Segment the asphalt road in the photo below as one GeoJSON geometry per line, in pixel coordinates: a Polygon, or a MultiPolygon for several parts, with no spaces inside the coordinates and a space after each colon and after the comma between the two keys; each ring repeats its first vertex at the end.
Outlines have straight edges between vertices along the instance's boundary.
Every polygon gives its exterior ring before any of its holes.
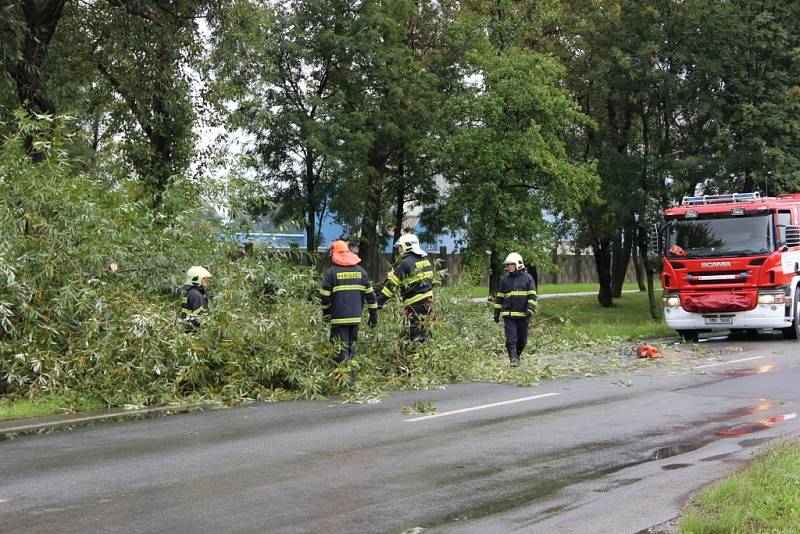
{"type": "Polygon", "coordinates": [[[520,532],[633,533],[675,517],[688,494],[737,468],[770,439],[797,437],[800,406],[800,343],[765,335],[740,343],[717,337],[699,345],[690,365],[663,365],[627,375],[549,382],[531,388],[486,384],[461,384],[438,390],[397,393],[374,404],[342,404],[334,400],[267,404],[96,427],[0,442],[0,532],[277,532],[281,533],[520,532]],[[437,414],[403,415],[403,408],[419,400],[434,404],[437,414]]]}

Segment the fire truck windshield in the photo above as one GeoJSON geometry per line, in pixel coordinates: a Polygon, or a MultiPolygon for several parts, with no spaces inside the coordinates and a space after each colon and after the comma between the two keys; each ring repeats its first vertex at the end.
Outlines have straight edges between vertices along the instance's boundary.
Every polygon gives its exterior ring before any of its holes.
{"type": "Polygon", "coordinates": [[[745,216],[718,218],[701,218],[670,221],[667,227],[666,246],[666,257],[707,257],[744,256],[771,253],[774,249],[772,222],[772,214],[754,216],[745,216]]]}

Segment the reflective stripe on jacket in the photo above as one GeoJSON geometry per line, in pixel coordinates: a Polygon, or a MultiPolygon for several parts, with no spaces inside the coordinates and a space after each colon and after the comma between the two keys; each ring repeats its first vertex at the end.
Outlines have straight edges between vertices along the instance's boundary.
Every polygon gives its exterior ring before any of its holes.
{"type": "Polygon", "coordinates": [[[495,297],[495,312],[504,317],[525,317],[534,312],[536,308],[537,294],[536,285],[532,276],[527,271],[517,271],[510,273],[501,281],[500,287],[495,297]]]}
{"type": "Polygon", "coordinates": [[[403,306],[411,306],[432,297],[433,280],[434,276],[433,266],[428,258],[413,253],[409,253],[401,258],[399,262],[387,276],[387,279],[378,298],[379,306],[383,306],[390,298],[399,293],[403,301],[403,306]]]}
{"type": "Polygon", "coordinates": [[[340,325],[356,325],[361,323],[363,306],[366,302],[368,309],[377,309],[377,303],[374,291],[367,272],[359,265],[349,266],[332,265],[325,273],[320,289],[323,313],[330,316],[331,324],[340,325]]]}

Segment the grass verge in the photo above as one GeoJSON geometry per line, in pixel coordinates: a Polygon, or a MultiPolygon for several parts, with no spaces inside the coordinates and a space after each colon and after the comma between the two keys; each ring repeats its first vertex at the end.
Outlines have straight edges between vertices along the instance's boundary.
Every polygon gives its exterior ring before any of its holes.
{"type": "Polygon", "coordinates": [[[80,396],[72,396],[52,395],[44,397],[39,397],[30,399],[11,396],[5,397],[0,397],[0,421],[46,416],[69,414],[99,410],[105,407],[103,403],[97,400],[80,396]]]}
{"type": "MultiPolygon", "coordinates": [[[[597,292],[600,286],[596,283],[574,283],[572,284],[543,284],[538,287],[538,294],[557,294],[587,292],[597,292]]],[[[459,286],[446,288],[442,291],[454,296],[475,298],[486,297],[490,294],[487,286],[459,286]]],[[[622,290],[638,290],[638,285],[635,283],[625,283],[622,290]]],[[[656,290],[661,290],[659,285],[656,290]]]]}
{"type": "Polygon", "coordinates": [[[800,444],[788,442],[768,449],[745,470],[721,481],[699,495],[693,500],[691,508],[681,522],[680,533],[687,534],[736,533],[740,534],[771,533],[796,533],[800,524],[800,444]]]}
{"type": "Polygon", "coordinates": [[[588,336],[597,339],[612,337],[619,337],[628,340],[649,339],[674,335],[674,331],[661,320],[653,320],[650,315],[647,293],[636,292],[634,293],[624,293],[619,299],[615,299],[613,308],[602,308],[594,296],[560,298],[556,299],[544,299],[539,302],[539,313],[536,320],[553,322],[559,325],[560,334],[566,339],[576,339],[588,336]]]}

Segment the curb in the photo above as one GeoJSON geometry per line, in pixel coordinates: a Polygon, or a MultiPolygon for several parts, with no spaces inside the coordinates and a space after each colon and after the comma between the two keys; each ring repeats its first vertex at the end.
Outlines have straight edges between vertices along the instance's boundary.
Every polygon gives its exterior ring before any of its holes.
{"type": "Polygon", "coordinates": [[[188,413],[215,408],[213,403],[204,402],[182,405],[153,407],[129,410],[119,409],[85,415],[73,415],[49,417],[42,417],[0,422],[0,441],[13,439],[24,435],[49,433],[59,431],[69,431],[82,427],[92,426],[96,423],[117,422],[140,419],[145,419],[183,413],[188,413]]]}

